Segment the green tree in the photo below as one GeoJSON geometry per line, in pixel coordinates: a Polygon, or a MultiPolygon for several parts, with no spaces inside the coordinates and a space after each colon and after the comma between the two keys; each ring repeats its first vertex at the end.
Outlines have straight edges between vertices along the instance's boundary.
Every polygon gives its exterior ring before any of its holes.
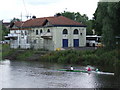
{"type": "Polygon", "coordinates": [[[75,20],[75,13],[73,12],[69,12],[63,11],[65,12],[61,13],[61,15],[71,19],[74,20],[75,20]]]}
{"type": "Polygon", "coordinates": [[[102,35],[103,37],[103,43],[105,44],[106,48],[111,49],[115,48],[114,47],[115,41],[114,43],[115,40],[113,32],[113,30],[110,19],[108,18],[110,17],[105,17],[103,21],[103,25],[104,24],[102,29],[103,33],[102,35]]]}
{"type": "Polygon", "coordinates": [[[116,2],[112,3],[108,2],[101,2],[97,4],[99,5],[98,6],[94,15],[94,26],[95,30],[98,34],[103,36],[103,43],[105,44],[106,48],[111,49],[116,47],[115,43],[116,45],[115,37],[120,35],[120,18],[119,20],[120,12],[120,2],[116,2]]]}
{"type": "Polygon", "coordinates": [[[85,14],[81,15],[78,11],[77,13],[74,12],[65,11],[61,13],[61,15],[76,21],[81,23],[82,24],[86,25],[87,27],[86,32],[87,30],[87,34],[92,34],[92,31],[93,27],[92,29],[93,24],[92,26],[93,23],[92,22],[94,21],[90,20],[89,20],[88,16],[85,14]]]}
{"type": "Polygon", "coordinates": [[[94,28],[97,35],[102,35],[103,19],[107,14],[106,10],[107,8],[107,3],[100,3],[102,2],[98,3],[98,6],[94,14],[94,22],[93,26],[94,24],[93,28],[94,28]]]}
{"type": "Polygon", "coordinates": [[[120,2],[119,2],[115,5],[114,9],[115,7],[115,23],[113,24],[117,25],[114,27],[116,28],[115,31],[116,29],[115,34],[116,36],[120,36],[120,2]]]}
{"type": "Polygon", "coordinates": [[[15,18],[15,17],[10,21],[12,22],[21,21],[19,18],[15,18]]]}
{"type": "Polygon", "coordinates": [[[0,21],[0,42],[2,39],[2,21],[0,21]]]}
{"type": "Polygon", "coordinates": [[[3,24],[2,26],[2,40],[5,40],[5,37],[4,36],[8,35],[9,31],[8,27],[7,29],[3,24]]]}

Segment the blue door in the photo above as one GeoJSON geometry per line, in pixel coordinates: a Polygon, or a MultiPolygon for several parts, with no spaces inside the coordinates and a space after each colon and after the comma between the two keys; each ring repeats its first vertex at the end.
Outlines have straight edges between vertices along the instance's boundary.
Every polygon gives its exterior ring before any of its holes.
{"type": "Polygon", "coordinates": [[[74,39],[73,43],[74,41],[74,47],[79,47],[79,39],[74,39]]]}
{"type": "Polygon", "coordinates": [[[63,44],[63,47],[68,47],[68,39],[63,39],[63,43],[62,41],[63,44]]]}

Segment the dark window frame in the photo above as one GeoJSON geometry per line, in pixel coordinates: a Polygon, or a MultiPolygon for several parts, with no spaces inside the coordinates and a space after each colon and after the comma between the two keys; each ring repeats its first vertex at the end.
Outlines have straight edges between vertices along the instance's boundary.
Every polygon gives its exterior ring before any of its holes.
{"type": "Polygon", "coordinates": [[[36,35],[39,35],[39,33],[37,29],[36,31],[36,35]]]}
{"type": "Polygon", "coordinates": [[[63,29],[62,35],[63,34],[68,34],[68,30],[67,29],[63,29]]]}
{"type": "Polygon", "coordinates": [[[50,33],[50,29],[48,29],[47,32],[50,33]]]}
{"type": "Polygon", "coordinates": [[[79,30],[78,29],[74,29],[73,34],[79,34],[79,30]]]}
{"type": "Polygon", "coordinates": [[[40,34],[44,32],[43,31],[41,28],[40,33],[40,34]]]}

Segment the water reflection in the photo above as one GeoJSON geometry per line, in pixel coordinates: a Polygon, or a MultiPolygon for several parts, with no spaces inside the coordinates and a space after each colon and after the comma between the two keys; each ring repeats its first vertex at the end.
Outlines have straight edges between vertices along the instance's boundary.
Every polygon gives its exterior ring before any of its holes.
{"type": "Polygon", "coordinates": [[[10,81],[10,61],[8,60],[4,60],[6,61],[0,61],[0,77],[1,75],[0,80],[0,88],[5,87],[9,87],[10,85],[11,84],[7,82],[10,81]]]}
{"type": "MultiPolygon", "coordinates": [[[[65,65],[53,64],[47,63],[33,62],[15,61],[11,61],[11,62],[8,60],[0,62],[0,74],[2,74],[2,79],[0,79],[0,88],[4,87],[5,88],[96,88],[107,87],[107,88],[111,87],[115,88],[116,87],[120,87],[120,83],[116,82],[115,77],[115,76],[106,75],[92,74],[76,72],[71,72],[57,71],[57,69],[69,68],[69,65],[65,65]]],[[[75,66],[77,70],[78,69],[85,69],[85,67],[81,66],[75,66]]]]}

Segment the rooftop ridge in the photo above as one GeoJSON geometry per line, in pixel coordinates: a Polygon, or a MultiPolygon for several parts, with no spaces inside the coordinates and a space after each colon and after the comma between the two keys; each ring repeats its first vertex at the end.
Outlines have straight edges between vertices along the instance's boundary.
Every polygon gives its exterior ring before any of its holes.
{"type": "MultiPolygon", "coordinates": [[[[45,25],[46,20],[51,23],[52,26],[58,26],[56,25],[61,26],[80,26],[81,27],[86,25],[81,24],[81,23],[76,21],[63,16],[49,16],[51,17],[46,17],[36,18],[32,19],[34,18],[24,21],[23,23],[22,21],[22,26],[23,28],[28,27],[41,27],[45,25]]],[[[20,22],[15,22],[18,23],[20,22]]]]}

